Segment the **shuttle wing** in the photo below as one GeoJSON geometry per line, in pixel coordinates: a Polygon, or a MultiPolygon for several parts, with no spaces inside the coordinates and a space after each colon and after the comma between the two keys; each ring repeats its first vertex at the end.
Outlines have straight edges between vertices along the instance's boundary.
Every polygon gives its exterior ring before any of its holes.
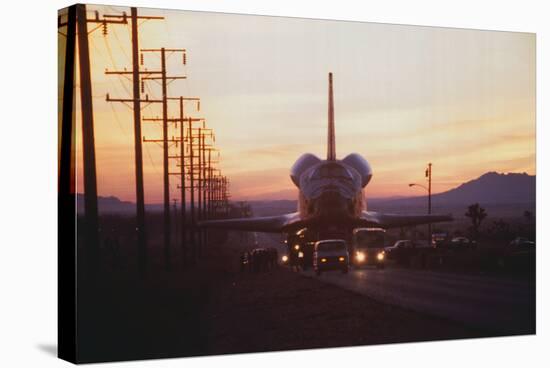
{"type": "Polygon", "coordinates": [[[207,228],[216,228],[243,231],[266,232],[282,232],[295,229],[302,227],[302,222],[298,212],[282,215],[261,217],[237,218],[218,220],[210,220],[199,223],[199,226],[207,228]]]}
{"type": "Polygon", "coordinates": [[[364,225],[372,226],[376,226],[384,228],[392,228],[425,224],[442,222],[453,221],[452,215],[411,215],[387,214],[370,211],[363,211],[361,217],[362,220],[368,223],[364,225]]]}

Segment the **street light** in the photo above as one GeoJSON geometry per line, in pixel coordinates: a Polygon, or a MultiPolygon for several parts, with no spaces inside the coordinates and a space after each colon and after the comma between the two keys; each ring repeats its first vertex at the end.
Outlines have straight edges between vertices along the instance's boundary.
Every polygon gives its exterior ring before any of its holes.
{"type": "Polygon", "coordinates": [[[409,185],[409,187],[416,186],[418,186],[425,189],[425,190],[429,192],[429,190],[426,186],[419,184],[415,183],[411,183],[407,185],[409,185]]]}
{"type": "Polygon", "coordinates": [[[431,214],[431,192],[430,188],[425,186],[421,184],[415,183],[410,183],[409,186],[410,187],[416,186],[420,187],[424,189],[428,192],[428,214],[431,214]]]}
{"type": "MultiPolygon", "coordinates": [[[[420,187],[424,189],[428,192],[428,215],[432,214],[431,213],[431,193],[432,171],[432,163],[429,163],[427,169],[426,167],[425,175],[428,179],[428,188],[424,185],[416,183],[409,183],[408,186],[411,187],[416,186],[420,187]]],[[[428,224],[429,242],[431,243],[432,238],[431,223],[428,224]]]]}

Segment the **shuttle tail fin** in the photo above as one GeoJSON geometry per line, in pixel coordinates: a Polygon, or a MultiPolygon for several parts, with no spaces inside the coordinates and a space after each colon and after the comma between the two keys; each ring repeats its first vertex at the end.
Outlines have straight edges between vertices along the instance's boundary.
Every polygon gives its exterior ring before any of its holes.
{"type": "Polygon", "coordinates": [[[327,161],[335,161],[336,159],[335,137],[334,114],[333,88],[332,73],[329,73],[329,94],[328,117],[328,134],[327,157],[327,161]]]}

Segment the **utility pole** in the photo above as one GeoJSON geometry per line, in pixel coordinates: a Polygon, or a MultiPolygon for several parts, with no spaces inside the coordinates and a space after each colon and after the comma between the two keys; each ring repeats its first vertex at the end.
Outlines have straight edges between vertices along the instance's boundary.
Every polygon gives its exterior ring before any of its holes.
{"type": "Polygon", "coordinates": [[[110,19],[106,18],[100,19],[99,12],[95,11],[95,18],[87,18],[86,5],[79,3],[76,7],[77,29],[78,33],[79,69],[80,76],[83,147],[83,165],[84,187],[86,242],[87,271],[89,278],[94,278],[99,266],[99,227],[97,197],[97,187],[94,128],[91,73],[88,35],[101,27],[106,36],[108,24],[127,24],[126,14],[117,17],[121,19],[110,19]],[[88,33],[87,23],[99,24],[88,33]]]}
{"type": "MultiPolygon", "coordinates": [[[[134,126],[134,147],[135,169],[136,210],[136,224],[138,256],[138,273],[140,277],[145,277],[147,272],[147,234],[145,220],[144,187],[143,170],[142,145],[141,118],[140,69],[138,26],[138,20],[161,20],[165,17],[151,16],[138,16],[136,7],[131,7],[131,30],[132,52],[132,69],[131,73],[132,77],[133,94],[132,103],[134,126]]],[[[113,15],[105,14],[103,18],[121,19],[126,21],[126,13],[122,15],[113,15]]],[[[128,74],[128,72],[114,71],[106,71],[106,74],[128,74]]]]}
{"type": "MultiPolygon", "coordinates": [[[[200,111],[200,98],[196,97],[168,97],[167,100],[175,100],[179,101],[180,114],[178,118],[143,118],[143,122],[163,122],[180,124],[180,137],[165,140],[170,143],[179,144],[180,151],[179,155],[169,155],[167,159],[176,159],[180,161],[179,165],[181,168],[179,172],[169,173],[167,174],[180,176],[180,182],[177,188],[181,190],[182,212],[181,242],[182,250],[182,262],[184,267],[187,262],[187,251],[186,240],[187,236],[186,211],[186,194],[187,186],[185,180],[185,160],[186,156],[185,151],[185,143],[186,139],[185,134],[185,122],[189,122],[191,129],[190,131],[192,135],[192,122],[204,122],[204,118],[186,118],[184,115],[184,101],[195,101],[197,104],[197,111],[200,111]]],[[[191,216],[192,216],[191,229],[193,225],[194,213],[194,194],[192,189],[191,192],[192,197],[190,202],[192,207],[191,216]]],[[[144,139],[144,142],[149,142],[164,143],[164,139],[158,140],[144,139]]],[[[194,184],[194,178],[191,178],[192,184],[194,184]]],[[[187,140],[191,139],[188,133],[187,140]]],[[[190,143],[187,147],[191,147],[190,143]]]]}
{"type": "MultiPolygon", "coordinates": [[[[190,141],[190,151],[194,151],[196,146],[198,149],[198,164],[196,168],[193,162],[191,173],[191,177],[194,177],[195,170],[197,174],[197,219],[200,221],[205,219],[206,205],[206,180],[207,182],[206,173],[206,158],[205,153],[207,148],[205,141],[206,136],[213,138],[213,130],[206,127],[203,119],[203,125],[197,129],[190,128],[188,137],[190,141]],[[193,134],[196,129],[197,134],[193,134]],[[197,140],[196,144],[192,143],[197,140]]],[[[195,255],[200,255],[201,249],[205,240],[205,231],[202,229],[198,231],[198,247],[195,255]]],[[[194,225],[193,233],[197,231],[194,225]]]]}
{"type": "Polygon", "coordinates": [[[95,279],[99,264],[99,228],[97,197],[95,149],[91,75],[86,10],[86,5],[78,4],[76,7],[79,59],[81,99],[82,129],[84,189],[86,241],[86,257],[88,260],[88,276],[95,279]]]}
{"type": "MultiPolygon", "coordinates": [[[[203,181],[203,168],[204,164],[203,151],[202,143],[203,145],[203,135],[202,128],[199,128],[198,135],[198,154],[199,158],[198,175],[198,217],[199,221],[203,221],[203,208],[202,204],[203,194],[202,196],[204,182],[203,181]]],[[[198,247],[198,257],[202,256],[203,241],[204,241],[202,229],[199,229],[198,238],[199,236],[198,247]]]]}
{"type": "Polygon", "coordinates": [[[185,139],[184,108],[184,101],[182,96],[179,100],[180,114],[180,161],[181,171],[180,175],[181,205],[182,218],[181,231],[182,264],[184,268],[187,262],[186,231],[186,197],[185,164],[185,139]]]}
{"type": "MultiPolygon", "coordinates": [[[[212,158],[212,152],[217,151],[219,154],[219,150],[213,147],[213,145],[208,145],[204,144],[204,150],[206,155],[205,164],[206,162],[205,173],[206,190],[205,197],[205,219],[211,219],[212,215],[213,203],[214,188],[213,179],[213,171],[214,169],[213,164],[219,163],[219,161],[212,158]]],[[[213,143],[215,139],[213,132],[211,136],[213,143]]]]}
{"type": "Polygon", "coordinates": [[[142,49],[141,52],[160,53],[161,63],[161,70],[156,72],[147,71],[148,74],[157,74],[159,75],[145,76],[141,80],[160,80],[162,95],[161,101],[162,105],[162,136],[163,158],[163,188],[164,210],[163,232],[164,236],[164,249],[165,267],[167,271],[171,271],[171,257],[170,246],[171,238],[170,215],[169,171],[168,144],[168,93],[167,89],[168,81],[172,81],[178,79],[186,79],[186,76],[168,76],[166,64],[167,53],[183,53],[183,63],[186,64],[185,49],[168,49],[163,47],[159,49],[142,49]]]}
{"type": "MultiPolygon", "coordinates": [[[[202,135],[202,131],[211,131],[211,129],[205,129],[205,119],[201,118],[193,118],[189,117],[185,119],[188,123],[187,134],[187,139],[189,152],[188,156],[189,164],[185,164],[182,160],[182,165],[189,167],[189,181],[190,203],[190,234],[191,254],[191,259],[196,262],[197,254],[197,231],[196,226],[197,218],[200,219],[201,201],[201,186],[200,171],[202,166],[200,148],[200,136],[202,135]],[[193,122],[202,122],[202,127],[197,128],[193,128],[193,122]],[[199,162],[195,162],[196,153],[195,148],[198,144],[199,150],[198,154],[199,162]],[[197,196],[198,201],[194,200],[197,196]],[[199,177],[195,177],[197,173],[199,177]],[[198,132],[196,135],[194,131],[198,132]],[[197,144],[194,142],[198,140],[197,144]]],[[[200,241],[200,231],[198,237],[200,241]]]]}
{"type": "Polygon", "coordinates": [[[196,245],[195,232],[196,228],[195,205],[195,196],[194,173],[194,159],[193,140],[193,136],[192,119],[191,116],[188,120],[189,155],[190,163],[190,206],[191,224],[190,241],[191,245],[192,261],[195,262],[196,260],[196,245]]]}
{"type": "MultiPolygon", "coordinates": [[[[213,170],[212,164],[220,162],[218,161],[212,161],[212,152],[216,151],[220,152],[214,148],[210,147],[206,149],[208,153],[207,166],[208,171],[207,172],[207,198],[206,219],[209,220],[213,218],[213,212],[214,206],[213,204],[215,187],[213,177],[213,170]]],[[[206,240],[207,245],[209,241],[209,232],[205,230],[206,240]]]]}
{"type": "MultiPolygon", "coordinates": [[[[179,102],[179,107],[180,113],[178,121],[180,130],[180,135],[179,139],[180,145],[180,156],[174,158],[179,158],[181,170],[180,173],[180,183],[179,188],[181,191],[181,204],[182,212],[181,231],[182,263],[185,268],[187,261],[187,242],[186,244],[187,236],[186,211],[186,191],[185,168],[185,124],[184,101],[197,101],[197,111],[200,111],[200,99],[196,97],[185,97],[181,96],[178,98],[179,102]]],[[[203,119],[197,119],[197,121],[201,121],[203,119]]]]}
{"type": "Polygon", "coordinates": [[[223,189],[224,203],[226,211],[226,216],[229,216],[230,214],[229,198],[230,198],[228,191],[229,182],[227,177],[225,176],[224,175],[223,180],[224,185],[223,189]]]}
{"type": "Polygon", "coordinates": [[[218,197],[218,177],[214,175],[212,179],[213,180],[213,184],[212,203],[212,218],[216,219],[217,217],[218,197]]]}
{"type": "MultiPolygon", "coordinates": [[[[428,167],[426,170],[426,176],[428,179],[428,214],[431,214],[432,205],[431,202],[431,196],[432,176],[432,163],[428,163],[428,167]]],[[[429,222],[428,227],[429,244],[431,244],[432,238],[432,226],[429,222]]]]}
{"type": "Polygon", "coordinates": [[[58,27],[66,27],[66,32],[65,37],[66,41],[65,48],[64,73],[63,88],[62,111],[61,134],[59,166],[58,191],[58,199],[63,201],[69,196],[74,194],[74,181],[71,179],[73,176],[71,168],[71,163],[74,129],[73,130],[74,120],[74,80],[76,40],[76,7],[72,6],[67,9],[68,13],[66,22],[61,22],[61,15],[58,19],[58,27]]]}
{"type": "Polygon", "coordinates": [[[229,182],[226,176],[220,176],[220,191],[219,189],[220,201],[221,211],[222,217],[229,217],[230,213],[229,203],[228,186],[229,182]]]}
{"type": "Polygon", "coordinates": [[[162,127],[163,131],[163,178],[164,200],[164,244],[165,262],[167,270],[170,270],[170,244],[171,236],[170,231],[169,186],[169,177],[168,170],[169,172],[168,151],[168,118],[167,89],[166,66],[166,57],[165,48],[161,48],[161,68],[162,102],[163,123],[162,127]]]}
{"type": "MultiPolygon", "coordinates": [[[[207,171],[209,168],[206,161],[206,155],[205,138],[204,133],[201,138],[202,144],[202,156],[203,166],[202,170],[203,184],[204,182],[203,189],[203,202],[202,200],[203,208],[202,212],[203,216],[203,220],[207,220],[207,200],[208,182],[207,171]]],[[[205,247],[207,242],[206,233],[206,229],[202,228],[202,247],[205,247]]],[[[200,249],[202,255],[203,249],[200,249]]]]}
{"type": "Polygon", "coordinates": [[[212,149],[209,149],[208,152],[208,180],[208,198],[207,219],[211,219],[212,213],[212,196],[213,192],[212,173],[212,156],[211,158],[212,149]]]}
{"type": "Polygon", "coordinates": [[[218,217],[219,219],[220,198],[220,190],[221,174],[220,170],[215,170],[219,172],[214,176],[214,194],[213,213],[213,217],[217,219],[218,217]]]}
{"type": "Polygon", "coordinates": [[[145,221],[144,190],[143,177],[143,170],[142,147],[141,141],[142,137],[141,128],[141,114],[140,91],[139,58],[138,19],[136,6],[131,8],[132,40],[132,73],[133,95],[134,135],[136,187],[136,213],[137,221],[136,225],[138,240],[138,272],[143,278],[146,274],[147,244],[145,221]]]}
{"type": "Polygon", "coordinates": [[[173,205],[174,219],[175,235],[174,235],[176,243],[177,243],[178,237],[178,222],[177,203],[177,198],[173,198],[172,201],[173,201],[173,205]]]}
{"type": "Polygon", "coordinates": [[[215,208],[216,214],[216,218],[221,218],[222,216],[222,178],[223,178],[220,170],[218,170],[218,173],[216,177],[216,210],[215,208]]]}

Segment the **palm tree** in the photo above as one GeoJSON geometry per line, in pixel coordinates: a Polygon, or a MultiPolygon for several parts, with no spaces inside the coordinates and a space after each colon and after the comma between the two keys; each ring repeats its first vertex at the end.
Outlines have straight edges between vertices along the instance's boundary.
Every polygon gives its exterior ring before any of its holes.
{"type": "Polygon", "coordinates": [[[465,216],[470,218],[472,222],[472,228],[474,237],[477,238],[479,232],[479,228],[482,222],[487,216],[485,209],[480,206],[478,202],[469,206],[465,216]]]}

